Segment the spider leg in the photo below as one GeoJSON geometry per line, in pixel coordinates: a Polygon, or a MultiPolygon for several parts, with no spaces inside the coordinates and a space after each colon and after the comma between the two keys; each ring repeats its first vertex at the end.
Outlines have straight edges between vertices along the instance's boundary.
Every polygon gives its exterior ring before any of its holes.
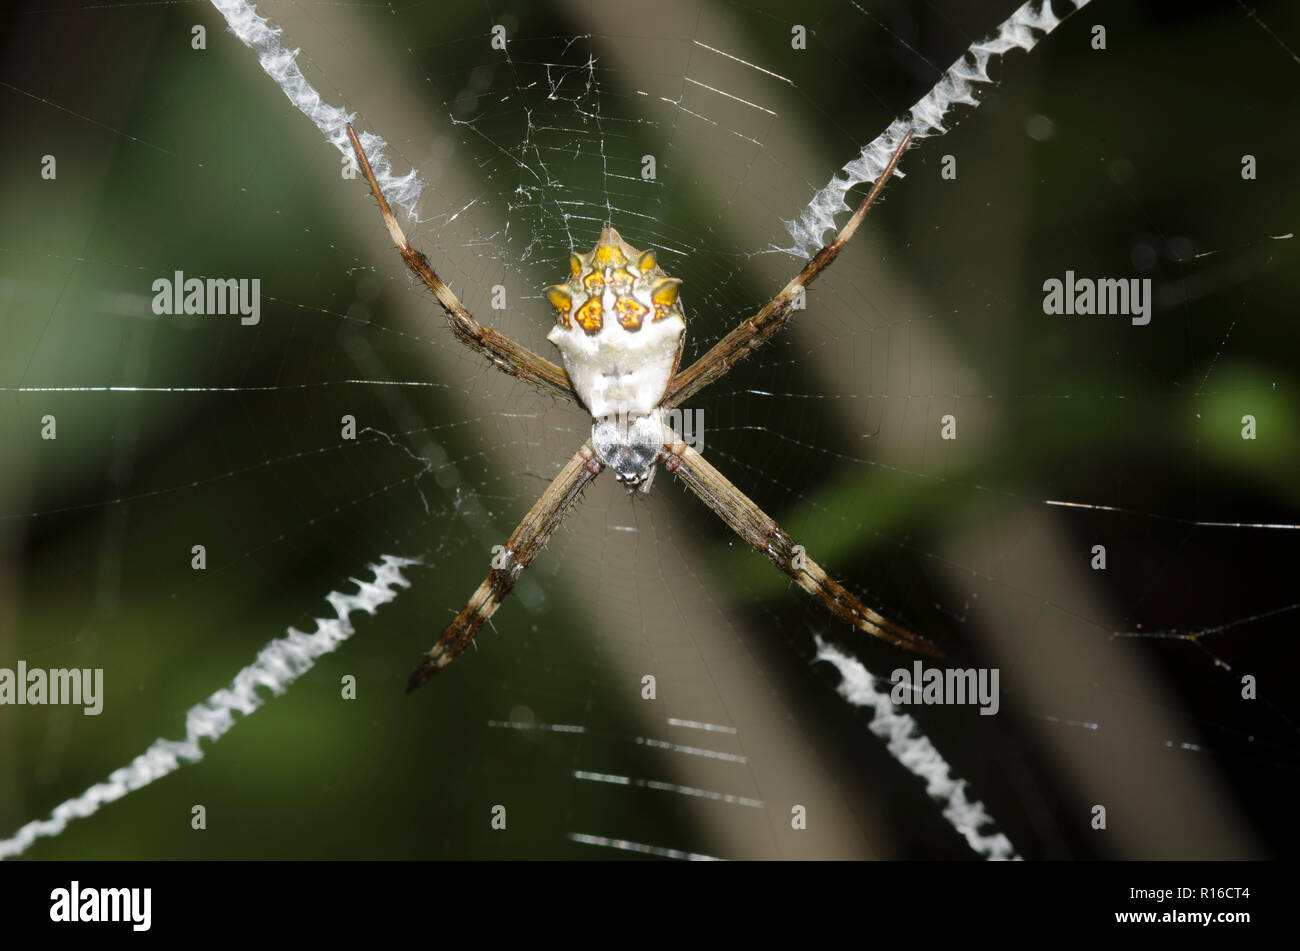
{"type": "Polygon", "coordinates": [[[872,636],[921,653],[938,656],[941,652],[930,641],[895,624],[864,604],[854,595],[833,579],[763,511],[695,450],[681,441],[675,432],[665,426],[665,450],[660,458],[667,469],[677,474],[687,486],[735,532],[838,617],[872,636]]]}
{"type": "Polygon", "coordinates": [[[499,333],[478,323],[451,290],[435,273],[427,257],[410,246],[380,188],[357,135],[349,123],[347,131],[359,163],[377,200],[387,228],[407,266],[435,295],[446,313],[449,325],[456,338],[471,349],[480,353],[501,370],[553,394],[575,402],[580,402],[564,369],[499,333]]]}
{"type": "Polygon", "coordinates": [[[816,254],[794,279],[763,308],[737,326],[687,369],[676,374],[670,382],[661,405],[668,409],[678,406],[695,394],[728,373],[736,365],[776,334],[786,325],[799,295],[811,283],[832,263],[855,232],[869,209],[894,171],[911,139],[910,131],[904,138],[865,199],[837,236],[816,254]]]}
{"type": "Polygon", "coordinates": [[[471,597],[466,605],[443,631],[436,646],[425,655],[409,679],[407,692],[414,690],[447,665],[471,643],[476,634],[507,597],[525,568],[532,562],[575,503],[583,490],[604,469],[589,444],[584,444],[563,468],[512,533],[503,549],[494,555],[488,576],[471,597]]]}

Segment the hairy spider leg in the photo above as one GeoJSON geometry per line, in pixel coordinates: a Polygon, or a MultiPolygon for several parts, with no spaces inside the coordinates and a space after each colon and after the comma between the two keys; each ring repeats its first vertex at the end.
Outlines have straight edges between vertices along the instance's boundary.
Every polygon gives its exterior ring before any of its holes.
{"type": "Polygon", "coordinates": [[[904,136],[889,162],[858,209],[832,241],[821,249],[795,277],[767,304],[755,314],[743,321],[688,368],[676,374],[670,382],[661,404],[664,409],[674,408],[722,377],[780,331],[787,323],[799,296],[835,259],[854,233],[896,168],[912,137],[910,132],[904,136]]]}
{"type": "Polygon", "coordinates": [[[359,164],[379,205],[385,224],[407,267],[434,293],[446,314],[450,329],[460,342],[482,355],[500,370],[536,386],[549,393],[576,402],[580,401],[563,369],[503,335],[478,323],[448,286],[438,277],[425,255],[411,247],[384,196],[356,133],[349,123],[347,131],[359,164]]]}
{"type": "Polygon", "coordinates": [[[585,489],[604,468],[588,443],[582,446],[563,468],[510,536],[504,548],[494,555],[488,576],[475,592],[467,604],[443,631],[436,645],[422,659],[408,681],[407,692],[412,691],[430,679],[464,650],[513,589],[519,577],[541,550],[585,489]]]}
{"type": "Polygon", "coordinates": [[[773,520],[694,449],[683,442],[671,428],[664,427],[665,448],[661,458],[666,469],[673,473],[738,535],[825,606],[831,613],[864,632],[895,645],[933,656],[941,653],[934,644],[890,621],[868,606],[832,578],[773,520]]]}

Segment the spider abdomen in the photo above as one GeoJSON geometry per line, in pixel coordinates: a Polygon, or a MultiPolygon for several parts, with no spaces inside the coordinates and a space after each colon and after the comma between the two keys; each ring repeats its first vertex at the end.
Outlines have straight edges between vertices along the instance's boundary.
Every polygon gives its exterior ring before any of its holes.
{"type": "Polygon", "coordinates": [[[659,406],[681,356],[686,324],[679,296],[680,280],[665,275],[652,251],[640,251],[627,244],[613,228],[606,228],[591,253],[571,255],[569,280],[546,290],[558,318],[548,337],[560,351],[573,388],[593,418],[592,445],[601,462],[613,469],[621,482],[646,485],[662,445],[659,406]]]}

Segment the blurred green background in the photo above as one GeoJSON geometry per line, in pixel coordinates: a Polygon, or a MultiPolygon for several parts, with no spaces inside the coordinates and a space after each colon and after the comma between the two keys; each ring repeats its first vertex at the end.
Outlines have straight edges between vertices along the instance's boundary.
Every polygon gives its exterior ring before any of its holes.
{"type": "MultiPolygon", "coordinates": [[[[835,690],[838,674],[813,660],[815,634],[858,656],[880,677],[912,659],[841,629],[665,476],[648,499],[629,500],[602,479],[523,581],[477,647],[414,697],[401,692],[409,670],[485,574],[490,556],[585,434],[581,415],[492,370],[452,340],[435,302],[404,273],[365,189],[206,4],[86,6],[31,3],[5,9],[0,98],[11,139],[0,178],[0,666],[104,667],[105,710],[0,707],[0,837],[85,789],[162,737],[181,737],[186,709],[222,686],[272,638],[330,612],[323,599],[385,553],[422,557],[410,590],[357,625],[357,635],[191,765],[31,848],[30,858],[611,858],[625,854],[572,841],[580,833],[728,857],[972,857],[964,842],[835,690]],[[151,315],[151,282],[173,273],[261,278],[262,321],[151,315]],[[199,387],[197,392],[33,392],[38,387],[199,387]],[[670,783],[698,794],[583,779],[575,771],[670,783]],[[791,803],[809,804],[810,830],[788,829],[791,803]],[[761,809],[699,796],[702,789],[763,801],[761,809]],[[580,733],[500,727],[504,723],[583,725],[580,733]],[[669,718],[730,725],[735,734],[686,729],[669,718]],[[345,413],[364,427],[355,443],[339,439],[345,413]],[[507,832],[489,828],[492,805],[508,806],[507,832]],[[189,829],[194,803],[207,807],[208,831],[189,829]],[[208,569],[190,570],[192,545],[206,545],[208,569]],[[658,677],[659,699],[641,699],[643,674],[658,677]],[[339,699],[344,675],[358,678],[358,699],[339,699]],[[44,415],[57,417],[58,440],[39,438],[44,415]]],[[[1298,838],[1287,796],[1300,759],[1290,670],[1295,658],[1297,531],[1201,526],[1196,522],[1300,523],[1297,417],[1295,83],[1300,19],[1293,4],[1093,2],[1034,50],[995,61],[978,110],[960,109],[949,135],[923,141],[787,333],[701,397],[707,455],[833,572],[887,614],[940,642],[954,662],[1002,669],[1002,713],[932,707],[913,714],[1023,855],[1032,858],[1286,855],[1298,838]],[[1065,273],[1152,279],[1153,322],[1043,315],[1041,282],[1065,273]],[[1105,836],[1087,826],[1095,802],[1112,813],[1105,836]],[[1258,676],[1260,700],[1240,699],[1241,675],[1258,676]],[[939,440],[940,417],[957,416],[958,440],[939,440]],[[1202,634],[1193,638],[1114,638],[1128,632],[1202,634]],[[1095,544],[1107,546],[1107,571],[1088,568],[1095,544]],[[1113,510],[1062,509],[1043,500],[1090,502],[1113,510]],[[1257,418],[1258,439],[1240,439],[1242,415],[1257,418]]],[[[386,139],[398,173],[414,166],[429,184],[410,234],[479,318],[550,357],[543,288],[609,223],[683,279],[692,358],[770,297],[797,268],[783,223],[1015,3],[814,1],[798,6],[740,3],[260,4],[322,96],[386,139]],[[808,27],[809,50],[790,49],[791,23],[808,27]],[[511,37],[505,56],[487,43],[498,22],[511,37]],[[490,309],[494,284],[507,287],[507,310],[490,309]],[[657,180],[641,179],[644,155],[656,156],[657,180]]]]}

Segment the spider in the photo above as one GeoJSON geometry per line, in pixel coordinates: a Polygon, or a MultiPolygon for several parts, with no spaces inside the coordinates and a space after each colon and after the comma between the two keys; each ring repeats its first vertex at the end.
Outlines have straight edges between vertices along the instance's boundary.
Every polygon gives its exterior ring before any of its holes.
{"type": "Polygon", "coordinates": [[[586,488],[607,467],[632,491],[648,492],[658,463],[677,476],[732,530],[840,618],[860,630],[898,646],[933,655],[940,653],[928,640],[889,621],[834,580],[764,512],[666,424],[666,413],[720,378],[786,326],[799,294],[838,256],[895,169],[912,136],[906,135],[865,199],[840,232],[770,302],[731,331],[692,365],[678,373],[686,329],[678,279],[664,273],[653,250],[637,251],[611,227],[605,227],[591,253],[570,255],[568,280],[545,289],[557,322],[547,337],[560,350],[564,369],[499,333],[478,323],[433,269],[426,256],[411,247],[393,215],[352,125],[347,132],[392,238],[409,269],[436,295],[455,337],[503,371],[586,409],[592,417],[591,438],[571,457],[492,560],[490,573],[409,677],[408,693],[424,683],[462,652],[499,607],[586,488]]]}

